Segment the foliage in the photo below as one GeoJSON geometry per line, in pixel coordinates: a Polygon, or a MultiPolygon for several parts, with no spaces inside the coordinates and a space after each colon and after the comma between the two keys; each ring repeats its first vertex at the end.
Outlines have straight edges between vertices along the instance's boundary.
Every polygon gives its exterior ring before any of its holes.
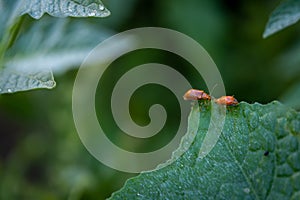
{"type": "Polygon", "coordinates": [[[189,131],[184,137],[181,145],[184,145],[195,132],[190,130],[197,130],[196,137],[188,151],[171,164],[164,167],[159,166],[157,170],[150,172],[145,172],[134,178],[127,181],[125,185],[120,191],[113,194],[111,199],[233,199],[299,199],[300,167],[300,114],[288,108],[277,102],[273,102],[267,105],[253,104],[249,104],[242,102],[236,107],[231,107],[227,108],[226,120],[222,134],[216,145],[210,153],[202,159],[198,157],[198,153],[206,133],[209,124],[211,109],[206,105],[201,105],[199,110],[194,105],[189,118],[189,131]],[[199,127],[192,127],[198,119],[197,112],[201,112],[199,127]]]}
{"type": "Polygon", "coordinates": [[[56,84],[53,77],[51,68],[63,71],[75,65],[79,65],[94,46],[104,39],[98,36],[103,35],[104,31],[99,34],[99,32],[79,21],[70,24],[67,19],[56,20],[52,19],[34,22],[30,29],[22,32],[21,37],[19,34],[21,27],[24,22],[24,14],[28,13],[35,18],[40,18],[45,12],[56,17],[64,17],[68,16],[83,17],[91,16],[96,17],[107,17],[110,13],[99,0],[91,1],[80,1],[66,0],[57,2],[53,0],[33,1],[28,0],[24,1],[15,1],[11,2],[2,0],[0,2],[1,19],[5,19],[0,35],[3,35],[0,45],[0,94],[43,88],[52,89],[56,84]]]}
{"type": "MultiPolygon", "coordinates": [[[[122,186],[127,178],[137,175],[119,172],[102,165],[87,152],[78,138],[72,119],[71,103],[72,87],[76,74],[76,69],[90,50],[101,41],[114,33],[137,27],[154,26],[170,28],[187,34],[204,46],[217,64],[225,84],[227,93],[232,94],[240,101],[267,103],[277,98],[286,105],[300,109],[299,44],[299,26],[294,26],[265,40],[261,37],[269,11],[277,5],[269,1],[207,1],[191,0],[187,2],[180,0],[165,1],[157,0],[146,1],[128,0],[121,4],[119,0],[103,0],[104,4],[113,12],[109,18],[98,19],[110,13],[99,0],[31,0],[0,0],[0,174],[0,199],[105,199],[122,186]],[[12,95],[7,93],[43,88],[51,89],[55,86],[54,75],[58,84],[55,90],[42,90],[16,93],[12,95]]],[[[277,102],[266,105],[241,103],[238,107],[229,108],[224,134],[213,151],[201,161],[196,154],[201,144],[207,123],[203,123],[203,129],[198,130],[197,139],[190,150],[171,165],[164,168],[162,164],[156,171],[143,173],[135,178],[128,180],[124,188],[113,194],[112,200],[126,194],[133,198],[141,198],[145,195],[170,195],[175,194],[179,197],[190,197],[198,192],[207,196],[216,191],[216,186],[221,186],[217,193],[221,197],[231,192],[238,197],[242,195],[252,198],[256,194],[260,197],[271,196],[276,190],[278,197],[297,195],[294,191],[299,191],[299,176],[293,172],[299,169],[299,114],[277,102]],[[248,143],[242,137],[255,137],[248,143]],[[242,158],[249,162],[244,165],[240,164],[242,158]],[[279,177],[269,177],[270,171],[279,177]],[[275,133],[289,134],[284,137],[275,133]],[[230,180],[231,184],[220,184],[230,180]],[[230,126],[233,122],[241,125],[230,126]],[[235,182],[234,178],[239,178],[240,182],[235,182]],[[278,189],[277,180],[282,185],[278,189]],[[240,142],[231,144],[227,141],[240,142]],[[260,143],[254,145],[251,141],[260,143]]],[[[105,82],[106,88],[96,93],[103,98],[112,95],[104,90],[111,87],[114,78],[121,73],[124,67],[153,62],[159,62],[182,69],[182,73],[192,82],[195,88],[205,88],[202,79],[189,70],[188,65],[175,57],[161,51],[153,54],[126,55],[129,59],[119,59],[114,66],[123,66],[121,72],[113,67],[112,78],[105,82]]],[[[265,38],[299,20],[299,0],[286,0],[271,15],[264,33],[265,38]]],[[[163,136],[158,136],[154,142],[139,143],[126,138],[104,113],[106,127],[111,131],[110,136],[118,145],[137,152],[143,152],[167,144],[175,125],[163,136]]],[[[136,96],[144,98],[132,103],[131,113],[134,119],[147,125],[148,119],[146,107],[153,104],[153,99],[163,99],[174,112],[171,97],[167,97],[168,92],[156,88],[136,96]]],[[[209,119],[209,108],[203,107],[203,119],[209,119]]],[[[116,53],[108,48],[109,55],[116,53]]],[[[109,108],[111,104],[102,106],[109,108]]]]}
{"type": "Polygon", "coordinates": [[[54,0],[26,0],[21,2],[20,1],[19,9],[21,15],[27,13],[34,18],[38,19],[45,13],[49,14],[56,17],[65,17],[69,16],[76,17],[85,17],[89,16],[96,17],[106,17],[111,13],[104,6],[100,0],[64,0],[58,2],[54,0]]]}
{"type": "MultiPolygon", "coordinates": [[[[300,0],[285,0],[272,12],[268,22],[265,29],[263,36],[265,38],[298,22],[300,18],[300,0]]],[[[297,41],[296,44],[290,49],[285,53],[279,57],[278,66],[278,70],[283,71],[283,79],[294,80],[299,71],[299,65],[300,61],[299,56],[299,44],[297,41]]],[[[299,102],[300,94],[300,85],[299,81],[295,81],[297,82],[292,83],[288,89],[282,94],[280,98],[285,104],[300,110],[300,100],[299,102]]]]}
{"type": "Polygon", "coordinates": [[[300,1],[298,0],[285,0],[273,11],[267,24],[263,37],[267,37],[299,21],[300,17],[300,1]]]}

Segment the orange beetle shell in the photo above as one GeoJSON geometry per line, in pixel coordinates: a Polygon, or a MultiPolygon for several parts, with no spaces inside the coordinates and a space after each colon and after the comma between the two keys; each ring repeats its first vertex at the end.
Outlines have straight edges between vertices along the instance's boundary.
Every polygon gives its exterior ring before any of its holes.
{"type": "Polygon", "coordinates": [[[189,90],[185,93],[183,97],[185,101],[186,100],[209,100],[211,99],[210,95],[209,95],[202,90],[192,89],[189,90]]]}
{"type": "Polygon", "coordinates": [[[238,101],[232,96],[223,96],[215,100],[216,103],[221,105],[234,106],[238,104],[238,101]]]}

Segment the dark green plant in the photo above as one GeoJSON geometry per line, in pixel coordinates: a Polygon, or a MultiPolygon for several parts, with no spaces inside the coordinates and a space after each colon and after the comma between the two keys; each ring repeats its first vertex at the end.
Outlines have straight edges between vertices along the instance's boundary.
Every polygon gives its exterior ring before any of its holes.
{"type": "MultiPolygon", "coordinates": [[[[276,102],[265,105],[255,104],[242,103],[236,107],[227,108],[228,114],[222,135],[216,146],[210,154],[202,160],[197,156],[209,121],[210,108],[201,104],[202,119],[203,123],[198,127],[189,126],[189,130],[182,143],[189,139],[190,134],[196,134],[196,138],[190,149],[173,163],[165,167],[161,165],[154,172],[146,172],[128,181],[122,189],[112,195],[111,199],[216,199],[240,198],[259,199],[299,199],[300,171],[299,133],[300,125],[299,113],[276,102]]],[[[0,0],[0,94],[43,88],[52,89],[55,85],[53,74],[59,74],[79,65],[90,50],[110,33],[104,29],[101,31],[77,18],[64,18],[69,16],[76,17],[104,17],[110,14],[99,0],[70,0],[60,1],[62,5],[56,5],[54,0],[24,0],[20,1],[0,0]],[[50,16],[40,17],[47,12],[50,16]]],[[[57,168],[50,173],[54,178],[49,182],[54,182],[60,191],[51,192],[39,191],[34,195],[28,194],[35,190],[29,187],[25,189],[30,191],[21,197],[39,197],[50,196],[68,190],[71,184],[73,189],[68,198],[84,198],[83,192],[87,188],[97,191],[96,180],[90,169],[76,167],[79,163],[65,167],[63,155],[57,168]],[[67,174],[62,175],[56,180],[56,169],[68,168],[67,174]]],[[[226,20],[221,20],[222,26],[215,26],[210,30],[211,24],[223,17],[212,19],[206,9],[212,7],[213,3],[206,2],[201,9],[200,15],[203,19],[198,20],[209,19],[206,28],[195,26],[194,22],[186,25],[182,9],[187,3],[180,1],[175,2],[169,7],[167,1],[162,1],[158,4],[165,9],[172,8],[166,13],[178,13],[175,23],[183,24],[185,29],[190,30],[192,37],[197,31],[204,37],[215,35],[206,45],[210,47],[217,43],[216,36],[219,40],[222,36],[221,30],[225,27],[226,20]]],[[[263,35],[265,38],[297,22],[300,17],[300,0],[286,0],[272,13],[263,35]]],[[[27,137],[16,151],[15,160],[19,155],[28,154],[29,161],[15,162],[19,165],[26,165],[39,156],[46,160],[42,155],[30,148],[34,141],[47,147],[48,142],[44,135],[34,134],[27,137]]],[[[299,44],[292,52],[280,58],[284,70],[288,66],[291,74],[288,78],[293,79],[299,70],[299,44]],[[296,66],[294,69],[285,62],[288,61],[296,66]]],[[[283,100],[296,108],[300,108],[299,99],[299,81],[283,95],[283,100]]],[[[66,149],[78,149],[80,145],[67,143],[71,137],[61,141],[54,141],[60,149],[48,157],[58,154],[66,149]]],[[[18,177],[22,180],[22,171],[10,167],[6,172],[11,172],[1,180],[11,181],[18,177]]],[[[0,192],[3,197],[13,197],[14,191],[11,187],[2,187],[0,192]],[[5,194],[11,190],[11,194],[5,194]]],[[[191,1],[190,7],[196,9],[195,13],[187,13],[194,17],[200,11],[195,6],[199,1],[191,1]]],[[[193,109],[189,121],[198,120],[194,114],[200,110],[193,109]]],[[[80,161],[79,153],[67,154],[80,161]]],[[[55,119],[64,115],[64,111],[56,112],[55,119]]],[[[19,187],[27,186],[27,181],[20,183],[19,187]]],[[[97,198],[102,191],[98,191],[92,198],[97,198]]],[[[58,94],[62,96],[66,92],[61,90],[58,94]]],[[[44,162],[50,165],[52,160],[44,162]]],[[[171,16],[166,14],[169,18],[163,19],[168,21],[171,16]]],[[[235,70],[227,74],[235,74],[235,70]]],[[[175,151],[173,159],[177,158],[175,151]]],[[[100,172],[102,177],[106,172],[100,172]]],[[[67,127],[63,124],[56,126],[67,127]]],[[[27,166],[21,167],[24,171],[27,166]]],[[[38,97],[39,102],[44,101],[38,97]]],[[[182,150],[182,145],[177,151],[182,150]]]]}

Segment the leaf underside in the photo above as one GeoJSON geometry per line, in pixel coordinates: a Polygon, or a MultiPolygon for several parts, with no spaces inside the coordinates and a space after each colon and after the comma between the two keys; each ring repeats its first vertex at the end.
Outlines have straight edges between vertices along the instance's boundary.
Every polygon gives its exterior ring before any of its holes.
{"type": "MultiPolygon", "coordinates": [[[[0,94],[44,88],[50,89],[56,86],[51,69],[55,68],[57,70],[64,71],[68,68],[79,65],[90,50],[96,46],[101,39],[99,31],[95,32],[85,26],[79,27],[79,23],[72,23],[77,25],[77,29],[73,30],[66,29],[67,24],[61,23],[64,20],[58,20],[51,25],[47,24],[48,31],[43,35],[41,27],[35,25],[27,32],[31,35],[21,35],[20,40],[17,40],[10,49],[5,49],[5,52],[1,52],[0,69],[0,94]],[[57,44],[65,43],[71,41],[77,48],[71,48],[57,44]],[[14,55],[11,57],[2,58],[2,55],[14,55]],[[88,36],[84,36],[84,32],[88,32],[88,36]],[[41,41],[41,36],[45,38],[41,41]]],[[[27,13],[35,19],[40,19],[45,12],[55,17],[105,17],[111,14],[109,10],[104,6],[100,0],[26,0],[8,1],[0,0],[0,29],[0,37],[3,37],[4,33],[10,30],[17,17],[27,13]]],[[[48,18],[48,22],[54,22],[48,18]]]]}
{"type": "MultiPolygon", "coordinates": [[[[201,160],[198,156],[199,150],[207,130],[210,117],[210,106],[200,104],[201,118],[196,137],[190,148],[181,156],[171,164],[164,167],[159,166],[157,170],[150,172],[143,172],[138,176],[128,180],[123,188],[112,195],[111,199],[296,199],[300,199],[300,114],[293,110],[286,107],[276,101],[266,105],[241,103],[235,107],[228,107],[224,129],[220,138],[210,153],[201,160]]],[[[191,112],[189,119],[189,126],[197,119],[195,117],[198,110],[194,107],[191,112]]],[[[183,146],[193,132],[188,132],[184,137],[179,148],[183,148],[183,146]]],[[[188,130],[194,130],[195,127],[188,127],[188,130]]]]}
{"type": "Polygon", "coordinates": [[[287,0],[282,3],[272,12],[263,34],[264,39],[265,38],[289,26],[294,24],[299,21],[300,17],[300,0],[287,0]]]}
{"type": "Polygon", "coordinates": [[[69,17],[67,16],[76,17],[106,17],[110,15],[110,11],[106,8],[100,0],[22,0],[18,6],[21,15],[28,13],[32,17],[36,19],[40,19],[45,12],[55,17],[69,17]]]}
{"type": "Polygon", "coordinates": [[[34,70],[36,71],[25,69],[26,70],[21,69],[5,68],[0,71],[0,94],[11,93],[22,91],[25,91],[35,89],[50,89],[54,88],[56,84],[54,80],[53,75],[50,69],[48,70],[45,69],[41,70],[34,70]]]}

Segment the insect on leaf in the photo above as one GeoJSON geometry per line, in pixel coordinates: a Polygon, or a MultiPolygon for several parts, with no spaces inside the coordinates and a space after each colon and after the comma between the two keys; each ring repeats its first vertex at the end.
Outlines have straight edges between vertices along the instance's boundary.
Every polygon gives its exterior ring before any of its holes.
{"type": "MultiPolygon", "coordinates": [[[[211,110],[210,105],[200,105],[201,112],[199,127],[188,127],[188,130],[198,130],[194,141],[189,149],[176,160],[172,163],[168,165],[159,166],[157,170],[149,172],[143,172],[138,176],[128,180],[123,188],[112,195],[110,199],[215,199],[300,199],[300,114],[294,110],[286,107],[280,103],[275,101],[266,105],[256,104],[249,104],[242,102],[237,106],[227,108],[227,112],[225,124],[220,138],[212,150],[206,157],[202,158],[198,157],[198,152],[205,137],[209,122],[211,110]]],[[[195,120],[199,120],[196,116],[199,111],[195,106],[191,112],[189,119],[189,126],[191,126],[195,120]]],[[[188,139],[190,134],[196,134],[191,131],[185,135],[178,150],[180,150],[188,139]]]]}

